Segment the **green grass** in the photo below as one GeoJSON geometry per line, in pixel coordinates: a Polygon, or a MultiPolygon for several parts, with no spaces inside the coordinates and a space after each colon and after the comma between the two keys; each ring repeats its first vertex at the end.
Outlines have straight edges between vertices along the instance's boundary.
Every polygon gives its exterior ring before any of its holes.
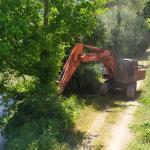
{"type": "Polygon", "coordinates": [[[131,142],[128,147],[128,150],[146,150],[150,149],[150,69],[147,70],[146,80],[145,78],[145,83],[142,94],[139,99],[139,101],[141,104],[141,105],[138,109],[135,115],[135,120],[133,124],[131,126],[131,130],[132,130],[134,134],[134,138],[131,142]]]}
{"type": "MultiPolygon", "coordinates": [[[[40,117],[30,119],[30,120],[23,123],[21,122],[23,117],[22,115],[24,115],[17,112],[16,114],[13,118],[9,120],[5,128],[5,135],[7,140],[5,145],[5,149],[8,150],[61,150],[67,150],[71,149],[69,143],[67,143],[65,139],[66,135],[70,134],[74,134],[74,136],[80,133],[72,133],[72,129],[76,120],[79,116],[80,111],[82,107],[82,104],[79,104],[76,96],[71,96],[71,97],[63,99],[61,99],[60,104],[55,110],[48,115],[38,116],[40,117]]],[[[23,116],[26,117],[27,119],[27,116],[23,116]]]]}

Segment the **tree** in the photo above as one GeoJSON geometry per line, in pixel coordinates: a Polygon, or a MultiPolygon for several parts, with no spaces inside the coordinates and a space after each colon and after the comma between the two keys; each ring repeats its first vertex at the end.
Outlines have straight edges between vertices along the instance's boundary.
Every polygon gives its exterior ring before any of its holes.
{"type": "Polygon", "coordinates": [[[144,16],[147,20],[148,26],[150,29],[150,1],[147,1],[147,2],[144,8],[144,16]]]}
{"type": "Polygon", "coordinates": [[[67,52],[75,43],[79,41],[80,36],[89,37],[92,33],[94,27],[96,23],[96,15],[103,12],[106,0],[77,0],[79,1],[71,0],[0,0],[0,32],[1,30],[0,39],[0,61],[1,65],[0,68],[1,72],[0,77],[0,91],[3,95],[3,101],[13,98],[13,104],[9,107],[11,111],[5,114],[5,118],[8,122],[5,121],[6,125],[5,130],[7,134],[7,139],[8,147],[22,149],[31,149],[27,147],[37,147],[34,149],[40,149],[40,147],[50,149],[54,146],[56,135],[58,136],[63,133],[64,130],[69,128],[74,118],[74,114],[78,114],[73,109],[78,109],[78,105],[74,102],[74,98],[69,100],[68,102],[62,102],[64,99],[57,96],[57,87],[56,83],[57,77],[62,66],[62,61],[67,52]],[[27,134],[23,136],[24,142],[20,142],[22,139],[22,134],[25,130],[27,134]],[[37,129],[34,129],[36,123],[37,129]],[[11,140],[13,136],[15,141],[11,140]]]}
{"type": "MultiPolygon", "coordinates": [[[[56,82],[58,74],[62,65],[62,60],[65,54],[65,50],[71,47],[73,43],[77,42],[80,36],[90,36],[95,25],[96,19],[96,15],[102,12],[105,6],[105,0],[88,1],[84,0],[79,1],[69,0],[44,0],[40,1],[28,0],[1,0],[0,10],[0,21],[1,19],[0,28],[1,33],[0,40],[0,49],[1,57],[0,55],[1,71],[4,72],[9,71],[14,72],[20,77],[29,76],[33,80],[31,89],[27,89],[29,98],[30,99],[23,102],[29,104],[27,105],[31,105],[31,101],[35,109],[40,112],[45,114],[49,112],[51,106],[51,102],[56,100],[49,98],[55,95],[57,87],[56,82]]],[[[5,89],[5,94],[7,86],[1,83],[5,89]]],[[[13,88],[12,90],[15,95],[18,91],[14,92],[14,90],[18,90],[13,88]]],[[[18,101],[13,104],[17,106],[18,101]]],[[[18,76],[16,80],[19,80],[18,76]]]]}
{"type": "Polygon", "coordinates": [[[142,4],[140,9],[139,4],[145,3],[141,1],[137,2],[138,1],[128,1],[128,4],[127,1],[117,0],[111,8],[103,15],[102,19],[105,25],[105,30],[106,30],[105,34],[106,38],[105,43],[105,47],[109,47],[109,48],[114,50],[118,57],[134,57],[137,53],[145,51],[147,48],[149,43],[148,38],[149,40],[149,34],[147,30],[147,26],[143,16],[142,15],[143,6],[142,4]]]}

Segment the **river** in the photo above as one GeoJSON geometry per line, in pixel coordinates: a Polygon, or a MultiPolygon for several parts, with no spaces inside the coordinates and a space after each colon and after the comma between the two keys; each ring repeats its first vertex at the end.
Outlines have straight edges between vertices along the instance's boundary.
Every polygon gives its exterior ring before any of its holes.
{"type": "MultiPolygon", "coordinates": [[[[1,128],[0,131],[0,150],[3,150],[4,148],[4,138],[1,132],[1,128]]],[[[0,94],[0,117],[2,117],[4,109],[4,106],[2,104],[2,96],[0,94]]]]}

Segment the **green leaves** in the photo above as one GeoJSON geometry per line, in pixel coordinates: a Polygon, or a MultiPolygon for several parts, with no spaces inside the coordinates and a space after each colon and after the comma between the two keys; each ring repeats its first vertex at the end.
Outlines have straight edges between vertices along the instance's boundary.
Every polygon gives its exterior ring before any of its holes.
{"type": "Polygon", "coordinates": [[[147,20],[148,27],[150,30],[150,1],[147,1],[147,2],[144,9],[144,16],[147,20]]]}
{"type": "Polygon", "coordinates": [[[150,30],[150,18],[147,19],[148,27],[150,30]]]}
{"type": "Polygon", "coordinates": [[[143,7],[142,5],[139,11],[138,6],[143,1],[137,2],[137,8],[131,1],[129,2],[120,0],[112,7],[103,16],[102,14],[102,19],[105,25],[105,36],[106,38],[105,43],[105,47],[109,47],[109,48],[114,50],[118,57],[133,57],[138,54],[145,52],[145,51],[148,47],[149,41],[146,39],[149,39],[149,34],[147,28],[146,22],[141,12],[142,12],[143,7]]]}
{"type": "MultiPolygon", "coordinates": [[[[56,100],[52,98],[56,93],[56,83],[57,77],[61,69],[63,63],[62,62],[64,55],[69,53],[71,47],[73,47],[79,40],[81,36],[86,36],[90,37],[96,24],[96,19],[97,11],[102,10],[103,12],[106,0],[99,0],[93,1],[81,0],[77,1],[71,0],[46,0],[42,1],[28,0],[1,0],[0,7],[0,29],[1,33],[0,38],[0,59],[1,67],[0,69],[4,72],[10,71],[17,72],[18,75],[15,79],[17,84],[11,85],[11,87],[7,86],[2,83],[2,87],[6,87],[3,89],[12,89],[8,91],[13,94],[19,92],[28,92],[22,100],[22,103],[27,102],[30,104],[32,103],[32,106],[28,105],[28,106],[23,105],[20,110],[26,109],[28,107],[37,114],[48,114],[51,109],[54,107],[50,105],[56,100]],[[20,83],[19,76],[23,77],[26,76],[30,78],[33,82],[20,83]],[[28,84],[29,86],[25,85],[28,84]]],[[[18,109],[18,106],[15,102],[14,104],[18,109]]],[[[5,79],[9,84],[9,79],[5,79]]],[[[5,90],[6,94],[7,96],[7,90],[5,90]]],[[[24,116],[23,114],[20,115],[24,116]]]]}

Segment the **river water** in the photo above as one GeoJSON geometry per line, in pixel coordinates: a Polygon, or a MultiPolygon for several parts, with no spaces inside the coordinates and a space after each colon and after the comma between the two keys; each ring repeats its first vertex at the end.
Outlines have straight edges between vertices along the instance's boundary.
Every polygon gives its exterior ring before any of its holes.
{"type": "MultiPolygon", "coordinates": [[[[4,111],[7,112],[8,107],[12,105],[14,103],[13,99],[9,99],[7,102],[7,107],[5,107],[5,105],[3,103],[2,99],[2,95],[0,95],[0,117],[2,117],[4,113],[4,111]]],[[[2,133],[2,129],[0,127],[0,150],[4,150],[4,144],[6,140],[3,135],[2,133]]]]}
{"type": "MultiPolygon", "coordinates": [[[[0,130],[0,150],[3,150],[4,148],[4,137],[2,136],[1,129],[0,130]]],[[[4,109],[4,106],[2,104],[2,96],[0,94],[0,117],[2,117],[4,109]]]]}

